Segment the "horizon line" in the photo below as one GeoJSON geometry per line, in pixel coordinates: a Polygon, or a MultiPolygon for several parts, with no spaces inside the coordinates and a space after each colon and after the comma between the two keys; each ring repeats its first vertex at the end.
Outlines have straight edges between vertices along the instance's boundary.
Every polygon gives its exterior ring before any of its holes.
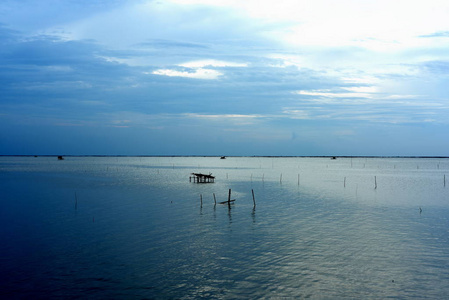
{"type": "Polygon", "coordinates": [[[113,155],[91,154],[82,155],[78,155],[68,154],[64,155],[58,154],[40,154],[42,155],[34,154],[0,154],[0,157],[56,157],[60,156],[67,157],[249,157],[283,158],[293,158],[297,157],[310,158],[373,158],[449,158],[449,156],[421,155],[119,155],[121,154],[113,155]]]}

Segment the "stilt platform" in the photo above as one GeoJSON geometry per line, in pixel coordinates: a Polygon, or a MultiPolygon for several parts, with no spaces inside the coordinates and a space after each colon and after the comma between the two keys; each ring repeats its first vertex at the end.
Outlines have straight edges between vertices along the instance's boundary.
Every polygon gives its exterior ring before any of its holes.
{"type": "Polygon", "coordinates": [[[193,175],[189,177],[189,181],[192,182],[192,179],[194,183],[214,183],[215,177],[210,174],[192,173],[190,174],[193,175]]]}

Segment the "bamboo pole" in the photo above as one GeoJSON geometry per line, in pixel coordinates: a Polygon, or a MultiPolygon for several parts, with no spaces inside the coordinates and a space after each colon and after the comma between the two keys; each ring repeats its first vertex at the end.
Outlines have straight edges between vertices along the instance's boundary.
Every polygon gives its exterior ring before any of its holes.
{"type": "Polygon", "coordinates": [[[253,188],[252,190],[252,194],[253,202],[253,207],[256,207],[255,197],[253,188]]]}

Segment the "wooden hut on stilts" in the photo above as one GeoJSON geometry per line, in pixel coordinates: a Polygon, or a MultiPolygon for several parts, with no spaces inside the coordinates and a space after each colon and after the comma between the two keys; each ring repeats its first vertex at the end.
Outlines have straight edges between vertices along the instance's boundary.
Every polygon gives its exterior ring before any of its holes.
{"type": "Polygon", "coordinates": [[[189,177],[189,181],[192,182],[192,179],[194,183],[214,183],[215,177],[211,173],[207,174],[195,173],[191,173],[192,176],[189,177]]]}

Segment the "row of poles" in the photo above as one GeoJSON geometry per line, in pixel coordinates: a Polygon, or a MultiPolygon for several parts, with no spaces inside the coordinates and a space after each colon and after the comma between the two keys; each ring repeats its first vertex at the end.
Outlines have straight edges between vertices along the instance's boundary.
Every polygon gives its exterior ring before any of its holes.
{"type": "MultiPolygon", "coordinates": [[[[374,188],[377,189],[377,176],[374,176],[374,188]]],[[[445,188],[446,186],[446,176],[444,173],[443,180],[443,184],[445,188]]],[[[297,179],[297,184],[300,185],[300,174],[298,174],[297,179]]],[[[283,177],[282,172],[280,175],[279,181],[282,185],[282,181],[283,177]]],[[[344,177],[344,182],[343,180],[344,186],[345,188],[346,186],[346,177],[344,177]]],[[[264,183],[264,173],[262,176],[262,180],[264,183]]],[[[251,182],[253,179],[253,174],[251,174],[251,182]]]]}
{"type": "MultiPolygon", "coordinates": [[[[231,199],[231,189],[229,189],[228,196],[228,200],[226,201],[219,202],[219,204],[228,204],[230,207],[231,203],[235,202],[235,199],[231,199]]],[[[251,189],[253,202],[253,206],[255,209],[256,205],[255,196],[254,191],[255,190],[251,189]]],[[[377,189],[377,176],[374,176],[374,189],[377,189]]],[[[217,204],[216,197],[215,193],[213,193],[214,203],[215,206],[217,204]]],[[[445,188],[446,185],[446,176],[444,174],[443,182],[445,188]]],[[[203,203],[202,194],[200,194],[200,198],[201,208],[203,203]]],[[[300,176],[298,173],[298,186],[300,183],[300,176]]],[[[346,177],[344,177],[344,187],[346,187],[346,177]]],[[[280,182],[282,182],[282,173],[280,177],[280,182]]]]}

